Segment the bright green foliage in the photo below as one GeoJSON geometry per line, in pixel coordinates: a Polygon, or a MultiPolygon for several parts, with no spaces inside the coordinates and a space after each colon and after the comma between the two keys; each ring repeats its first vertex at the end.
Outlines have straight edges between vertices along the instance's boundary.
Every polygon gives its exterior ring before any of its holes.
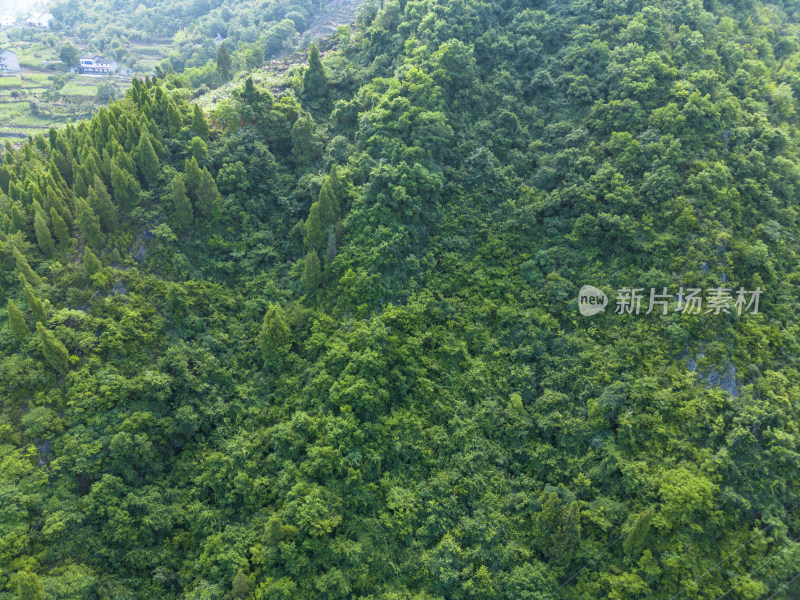
{"type": "Polygon", "coordinates": [[[192,197],[196,197],[202,178],[202,171],[195,157],[190,158],[192,159],[187,158],[184,165],[184,181],[187,191],[192,197]]]}
{"type": "Polygon", "coordinates": [[[27,259],[16,247],[13,247],[12,252],[15,260],[16,270],[18,274],[34,285],[38,285],[42,282],[40,276],[34,272],[27,259]]]}
{"type": "Polygon", "coordinates": [[[190,141],[188,147],[189,154],[199,163],[203,163],[207,159],[208,153],[208,147],[201,137],[195,136],[190,141]]]}
{"type": "Polygon", "coordinates": [[[46,361],[56,372],[61,373],[65,372],[68,368],[69,354],[63,343],[50,331],[43,326],[41,322],[37,322],[36,325],[37,332],[39,336],[40,350],[46,361]]]}
{"type": "Polygon", "coordinates": [[[37,575],[28,571],[21,571],[14,576],[17,597],[20,600],[45,600],[46,598],[44,587],[41,581],[37,575]]]}
{"type": "Polygon", "coordinates": [[[27,338],[30,333],[27,323],[22,312],[12,300],[9,299],[7,309],[10,329],[15,339],[19,342],[21,342],[27,338]]]}
{"type": "MultiPolygon", "coordinates": [[[[16,598],[16,573],[36,573],[48,598],[387,600],[798,598],[800,398],[798,276],[800,272],[800,172],[798,7],[792,2],[621,2],[416,0],[363,3],[355,28],[326,58],[327,98],[307,98],[302,68],[269,76],[270,93],[258,72],[218,94],[206,133],[195,130],[191,99],[198,85],[218,86],[213,35],[219,29],[237,44],[232,68],[244,68],[256,42],[269,57],[288,50],[318,3],[176,2],[169,9],[157,0],[138,8],[106,2],[103,9],[125,20],[111,37],[164,34],[178,48],[155,82],[134,80],[126,97],[91,119],[4,149],[0,166],[0,297],[9,310],[0,315],[0,592],[16,598]],[[759,314],[702,314],[646,312],[649,288],[721,287],[764,291],[759,314]],[[110,190],[118,221],[91,243],[86,207],[97,176],[110,190]],[[584,318],[575,297],[583,284],[599,285],[610,298],[606,312],[584,318]],[[641,314],[615,315],[616,292],[623,287],[645,288],[641,314]],[[37,246],[36,213],[49,222],[59,244],[45,261],[37,246]],[[31,338],[11,317],[10,299],[45,331],[31,338]],[[143,177],[140,147],[152,145],[155,177],[143,177]],[[175,199],[186,195],[194,218],[184,229],[175,199]],[[89,256],[102,254],[104,267],[87,283],[89,256]],[[62,244],[54,213],[75,237],[62,244]],[[188,119],[176,133],[169,103],[188,119]]],[[[68,27],[80,27],[79,11],[59,0],[53,8],[68,27]]],[[[85,0],[81,10],[100,16],[99,1],[85,0]]],[[[87,25],[87,36],[111,36],[87,25]]],[[[110,38],[107,52],[126,51],[110,38]]]]}
{"type": "Polygon", "coordinates": [[[84,251],[83,262],[83,268],[87,277],[91,277],[102,269],[102,265],[100,261],[92,251],[90,247],[87,246],[84,251]]]}
{"type": "Polygon", "coordinates": [[[232,583],[231,590],[227,596],[228,600],[246,600],[250,598],[251,588],[249,580],[247,576],[240,572],[239,572],[234,579],[232,583]]]}
{"type": "Polygon", "coordinates": [[[271,303],[268,308],[265,314],[258,340],[261,351],[265,360],[269,359],[273,353],[284,346],[290,341],[291,333],[287,320],[285,312],[281,305],[277,303],[271,303]]]}
{"type": "Polygon", "coordinates": [[[195,201],[194,205],[200,215],[208,221],[212,219],[220,201],[220,195],[214,179],[208,170],[204,168],[200,173],[199,179],[195,193],[195,201]]]}
{"type": "Polygon", "coordinates": [[[59,60],[64,63],[65,66],[70,67],[75,67],[79,66],[81,53],[79,49],[70,43],[67,43],[60,48],[59,55],[59,60]]]}
{"type": "Polygon", "coordinates": [[[312,204],[305,226],[306,243],[309,247],[318,250],[324,249],[328,241],[330,227],[335,223],[336,217],[335,197],[333,195],[329,185],[326,182],[321,189],[318,200],[312,204]]]}
{"type": "Polygon", "coordinates": [[[209,128],[207,120],[201,108],[197,104],[193,104],[193,111],[191,128],[193,132],[203,140],[207,140],[209,137],[209,128]]]}
{"type": "Polygon", "coordinates": [[[37,211],[34,218],[34,225],[36,237],[39,247],[39,248],[44,256],[51,257],[55,250],[55,245],[48,225],[41,212],[37,211]]]}
{"type": "Polygon", "coordinates": [[[22,289],[26,302],[35,322],[44,322],[48,321],[47,312],[44,305],[28,282],[27,282],[23,276],[20,276],[20,281],[22,289]]]}
{"type": "Polygon", "coordinates": [[[183,126],[182,118],[175,102],[170,99],[167,103],[167,107],[166,110],[170,133],[177,134],[183,126]]]}
{"type": "Polygon", "coordinates": [[[51,221],[53,225],[53,230],[61,248],[68,248],[70,241],[70,236],[69,229],[65,221],[55,209],[51,207],[50,211],[51,221]]]}
{"type": "Polygon", "coordinates": [[[318,47],[313,43],[308,50],[308,66],[303,74],[303,93],[305,97],[311,100],[327,97],[328,93],[328,84],[326,75],[320,59],[320,55],[318,47]]]}

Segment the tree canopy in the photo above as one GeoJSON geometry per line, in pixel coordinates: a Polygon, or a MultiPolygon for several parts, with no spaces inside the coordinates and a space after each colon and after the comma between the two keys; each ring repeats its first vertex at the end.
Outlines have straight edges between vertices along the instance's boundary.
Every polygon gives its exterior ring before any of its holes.
{"type": "MultiPolygon", "coordinates": [[[[364,3],[352,34],[340,36],[340,50],[287,73],[279,89],[245,78],[207,115],[171,74],[135,81],[125,95],[89,119],[4,147],[0,165],[0,598],[398,600],[788,599],[799,597],[800,297],[800,111],[800,6],[790,1],[643,2],[390,0],[364,3]],[[679,311],[690,289],[762,290],[759,311],[679,311]],[[616,293],[647,288],[661,293],[665,311],[615,313],[616,293]],[[578,293],[590,284],[611,301],[605,312],[582,317],[578,293]]],[[[205,29],[244,40],[263,23],[270,44],[281,45],[276,26],[304,21],[290,2],[243,4],[259,13],[247,26],[237,3],[199,2],[93,3],[154,35],[182,36],[192,14],[205,29]]],[[[53,11],[68,26],[78,3],[59,2],[53,11]]]]}

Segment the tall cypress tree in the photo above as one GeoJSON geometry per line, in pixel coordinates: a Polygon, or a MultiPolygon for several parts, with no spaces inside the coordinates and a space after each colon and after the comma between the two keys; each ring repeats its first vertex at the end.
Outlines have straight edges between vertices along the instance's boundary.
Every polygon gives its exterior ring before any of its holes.
{"type": "Polygon", "coordinates": [[[20,282],[26,302],[36,322],[47,322],[47,313],[43,304],[36,295],[33,289],[24,276],[20,275],[20,282]]]}
{"type": "Polygon", "coordinates": [[[321,250],[326,246],[329,236],[329,228],[335,223],[336,217],[336,210],[333,204],[334,198],[329,185],[324,184],[321,190],[317,201],[313,203],[310,209],[308,218],[305,225],[305,240],[307,246],[316,250],[321,250]]]}
{"type": "Polygon", "coordinates": [[[304,287],[308,293],[312,293],[316,291],[321,283],[322,278],[321,263],[317,251],[312,249],[308,253],[304,262],[304,270],[301,280],[304,287]]]}
{"type": "Polygon", "coordinates": [[[118,212],[105,185],[99,177],[95,175],[93,185],[89,193],[89,204],[100,220],[102,227],[108,232],[112,230],[116,227],[118,219],[118,212]]]}
{"type": "Polygon", "coordinates": [[[216,206],[219,204],[221,197],[214,179],[210,172],[205,168],[202,169],[199,185],[197,185],[195,206],[200,214],[206,219],[209,220],[213,218],[216,206]]]}
{"type": "Polygon", "coordinates": [[[41,322],[37,322],[36,327],[39,337],[41,351],[45,359],[51,367],[59,373],[63,373],[67,370],[69,363],[69,353],[64,345],[50,330],[46,329],[41,322]]]}
{"type": "Polygon", "coordinates": [[[105,237],[101,231],[100,220],[86,201],[79,197],[76,201],[76,219],[79,227],[87,244],[97,250],[101,249],[105,242],[105,237]]]}
{"type": "Polygon", "coordinates": [[[48,225],[41,211],[37,211],[34,218],[34,227],[38,245],[43,255],[47,257],[51,257],[55,250],[55,245],[48,225]]]}
{"type": "Polygon", "coordinates": [[[166,112],[167,122],[168,122],[171,134],[176,135],[181,129],[183,125],[182,118],[175,102],[171,98],[167,101],[166,112]]]}
{"type": "Polygon", "coordinates": [[[53,229],[60,246],[65,249],[69,247],[70,238],[68,226],[55,209],[52,206],[50,210],[51,221],[53,225],[53,229]]]}
{"type": "Polygon", "coordinates": [[[137,150],[137,165],[142,179],[148,187],[154,187],[157,183],[160,171],[160,162],[150,139],[150,136],[143,132],[141,136],[137,150]]]}
{"type": "Polygon", "coordinates": [[[289,342],[291,337],[291,331],[288,325],[285,312],[281,305],[276,303],[270,303],[264,317],[261,330],[259,336],[259,343],[264,359],[267,359],[278,349],[289,342]]]}
{"type": "Polygon", "coordinates": [[[91,277],[102,269],[102,264],[95,254],[92,252],[91,248],[87,246],[84,251],[83,264],[84,273],[89,277],[91,277]]]}
{"type": "Polygon", "coordinates": [[[191,227],[193,220],[193,215],[192,206],[187,194],[182,174],[177,173],[172,181],[173,218],[176,226],[179,231],[183,231],[191,227]]]}
{"type": "Polygon", "coordinates": [[[122,168],[118,162],[117,158],[112,158],[110,167],[111,173],[110,178],[114,196],[114,201],[126,212],[138,204],[138,200],[140,188],[138,183],[135,178],[126,168],[122,168]]]}
{"type": "Polygon", "coordinates": [[[312,100],[327,97],[328,93],[328,86],[327,77],[320,59],[319,51],[316,45],[312,44],[308,53],[308,66],[303,75],[303,93],[305,97],[312,100]]]}
{"type": "Polygon", "coordinates": [[[41,277],[35,273],[24,255],[15,247],[14,247],[12,251],[15,259],[17,270],[20,276],[23,276],[26,280],[34,285],[39,285],[41,282],[41,277]]]}
{"type": "Polygon", "coordinates": [[[225,42],[223,42],[218,49],[217,58],[217,71],[223,83],[227,83],[231,78],[231,58],[226,46],[225,42]]]}
{"type": "Polygon", "coordinates": [[[12,300],[9,300],[7,310],[8,311],[9,323],[12,334],[18,342],[22,342],[30,333],[27,323],[22,312],[12,300]]]}
{"type": "Polygon", "coordinates": [[[193,132],[204,140],[207,140],[210,132],[208,123],[203,112],[197,104],[194,104],[192,122],[192,128],[193,132]]]}

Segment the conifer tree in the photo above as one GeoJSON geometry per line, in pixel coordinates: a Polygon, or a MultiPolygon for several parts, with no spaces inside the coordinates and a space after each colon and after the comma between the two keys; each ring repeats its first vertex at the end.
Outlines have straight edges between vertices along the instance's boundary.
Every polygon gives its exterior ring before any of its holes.
{"type": "Polygon", "coordinates": [[[336,199],[337,215],[339,210],[341,210],[341,204],[344,194],[344,186],[339,175],[337,164],[332,164],[327,181],[333,194],[336,199]]]}
{"type": "Polygon", "coordinates": [[[204,140],[208,139],[210,133],[208,123],[199,105],[194,104],[192,122],[192,131],[204,140]]]}
{"type": "Polygon", "coordinates": [[[67,370],[69,362],[69,353],[64,345],[50,330],[46,329],[41,322],[37,322],[36,327],[39,337],[41,351],[46,361],[53,369],[59,373],[63,373],[67,370]]]}
{"type": "Polygon", "coordinates": [[[266,361],[277,349],[290,342],[291,332],[288,325],[285,312],[281,305],[276,303],[270,303],[263,320],[261,331],[259,335],[259,346],[266,361]]]}
{"type": "Polygon", "coordinates": [[[170,98],[167,103],[166,111],[167,121],[169,125],[170,133],[175,136],[181,129],[183,125],[182,118],[175,102],[170,98]]]}
{"type": "Polygon", "coordinates": [[[15,246],[12,251],[15,259],[17,270],[20,276],[24,276],[26,280],[34,285],[38,285],[42,282],[40,276],[34,272],[27,259],[15,246]]]}
{"type": "Polygon", "coordinates": [[[89,193],[89,204],[94,212],[99,218],[102,226],[107,232],[112,230],[116,227],[118,219],[118,212],[105,185],[99,177],[95,175],[93,185],[89,193]]]}
{"type": "Polygon", "coordinates": [[[55,209],[56,208],[51,207],[50,212],[51,220],[56,239],[58,240],[60,246],[65,249],[69,247],[70,238],[69,229],[65,221],[61,217],[55,209]]]}
{"type": "Polygon", "coordinates": [[[173,218],[177,228],[180,231],[188,229],[191,225],[193,221],[193,213],[191,203],[187,195],[183,177],[180,173],[175,175],[172,182],[173,218]]]}
{"type": "Polygon", "coordinates": [[[218,50],[216,62],[217,62],[217,71],[223,84],[231,80],[231,58],[226,46],[226,42],[222,42],[218,50]]]}
{"type": "Polygon", "coordinates": [[[74,184],[73,189],[73,193],[78,197],[86,197],[88,194],[88,186],[85,181],[83,169],[78,166],[75,171],[74,184]]]}
{"type": "Polygon", "coordinates": [[[34,219],[34,227],[38,245],[43,255],[47,257],[51,257],[55,250],[55,245],[48,225],[41,211],[36,211],[34,219]]]}
{"type": "Polygon", "coordinates": [[[148,187],[153,187],[156,185],[160,171],[160,162],[154,149],[149,135],[142,133],[137,150],[137,165],[142,179],[148,187]]]}
{"type": "Polygon", "coordinates": [[[317,290],[322,280],[321,263],[317,251],[312,249],[308,253],[304,262],[304,270],[301,280],[303,285],[307,292],[312,293],[317,290]]]}
{"type": "Polygon", "coordinates": [[[21,342],[29,335],[30,331],[22,312],[12,300],[9,300],[7,309],[8,313],[9,323],[12,334],[17,341],[21,342]]]}
{"type": "Polygon", "coordinates": [[[192,198],[196,197],[197,192],[202,176],[202,172],[195,157],[185,159],[184,174],[184,181],[187,191],[192,198]]]}
{"type": "Polygon", "coordinates": [[[76,218],[78,226],[87,244],[99,251],[105,243],[105,238],[102,233],[99,219],[89,204],[81,198],[76,199],[76,218]]]}
{"type": "Polygon", "coordinates": [[[33,289],[24,276],[20,275],[20,282],[28,307],[36,321],[47,322],[47,313],[43,304],[36,295],[33,289]]]}
{"type": "Polygon", "coordinates": [[[83,263],[83,267],[85,274],[89,277],[91,277],[102,269],[102,263],[87,245],[84,252],[83,263]]]}
{"type": "Polygon", "coordinates": [[[66,223],[71,222],[71,212],[67,205],[51,185],[48,185],[47,188],[45,202],[45,208],[55,208],[57,212],[64,221],[66,223]]]}
{"type": "Polygon", "coordinates": [[[321,190],[317,201],[313,203],[310,209],[308,218],[305,223],[306,245],[311,248],[317,250],[322,250],[328,242],[328,233],[330,225],[333,225],[336,219],[335,209],[333,205],[333,197],[329,186],[324,186],[321,190]]]}
{"type": "Polygon", "coordinates": [[[213,177],[207,169],[203,168],[200,179],[199,185],[197,186],[195,206],[197,210],[205,219],[209,220],[213,218],[216,206],[219,204],[221,197],[213,177]]]}
{"type": "Polygon", "coordinates": [[[305,97],[312,100],[326,97],[328,94],[328,87],[327,78],[320,57],[319,51],[316,45],[312,44],[308,53],[308,66],[303,75],[303,93],[305,97]]]}
{"type": "Polygon", "coordinates": [[[126,212],[137,205],[139,196],[140,188],[138,182],[132,174],[125,168],[121,167],[116,158],[112,158],[110,167],[111,173],[110,178],[114,196],[114,201],[126,212]]]}

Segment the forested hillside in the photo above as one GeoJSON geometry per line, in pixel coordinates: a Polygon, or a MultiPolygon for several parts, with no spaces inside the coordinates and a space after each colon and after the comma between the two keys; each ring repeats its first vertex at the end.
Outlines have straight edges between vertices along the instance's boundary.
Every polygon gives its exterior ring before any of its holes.
{"type": "MultiPolygon", "coordinates": [[[[317,21],[344,19],[343,25],[349,22],[361,0],[247,0],[234,2],[219,0],[184,0],[172,1],[158,0],[142,3],[100,0],[55,0],[52,10],[58,24],[88,44],[91,49],[122,62],[132,59],[130,42],[170,43],[171,48],[166,65],[179,73],[190,67],[201,70],[216,59],[220,37],[224,39],[227,46],[239,52],[235,57],[239,69],[254,68],[264,61],[293,51],[301,40],[315,34],[317,21]]],[[[205,78],[213,76],[215,68],[211,67],[205,78]]]]}
{"type": "Polygon", "coordinates": [[[715,0],[387,0],[364,5],[354,31],[322,64],[312,46],[308,67],[276,96],[248,81],[208,116],[196,106],[182,76],[147,79],[92,118],[4,150],[0,176],[0,599],[585,600],[791,599],[800,596],[800,321],[798,99],[800,95],[800,3],[715,0]],[[681,312],[681,289],[763,290],[758,311],[681,312]],[[618,289],[668,289],[665,313],[615,314],[618,289]],[[579,312],[578,291],[595,285],[611,299],[607,310],[588,318],[579,312]]]}

